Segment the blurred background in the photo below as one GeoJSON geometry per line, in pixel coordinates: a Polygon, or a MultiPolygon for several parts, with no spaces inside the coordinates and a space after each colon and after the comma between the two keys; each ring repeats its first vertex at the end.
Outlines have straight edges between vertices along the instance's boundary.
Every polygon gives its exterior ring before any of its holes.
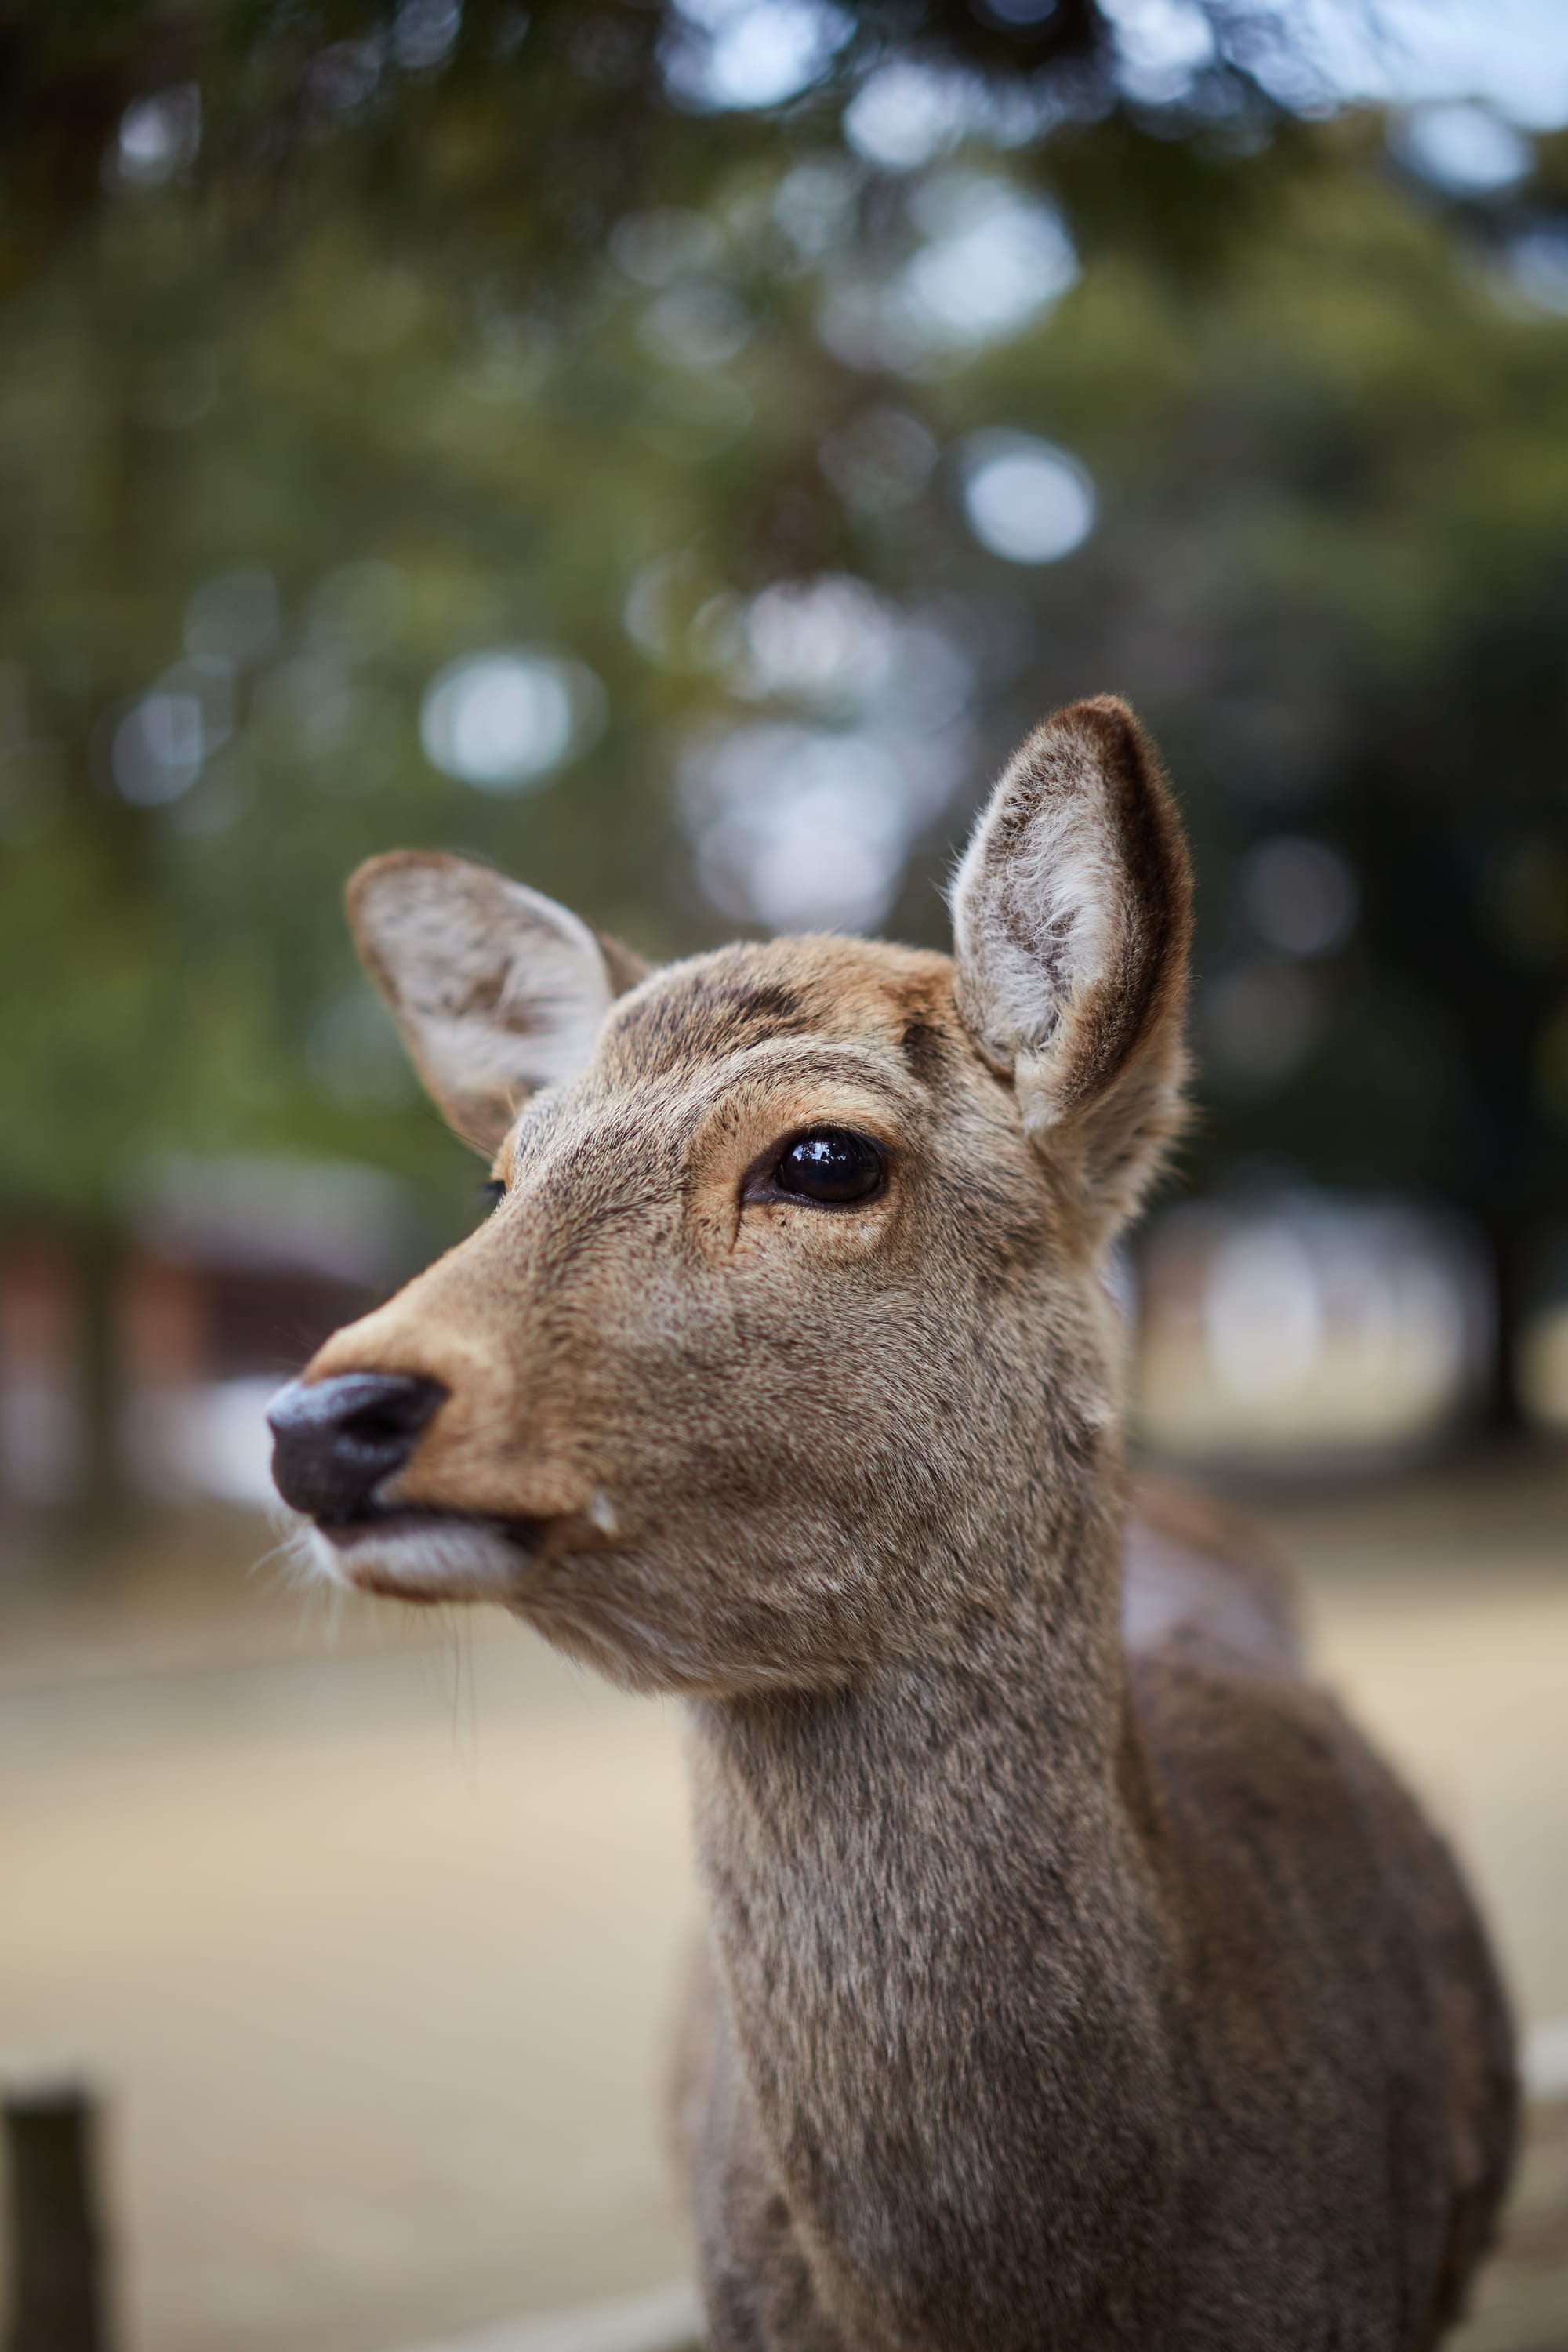
{"type": "Polygon", "coordinates": [[[1489,1903],[1521,2006],[1537,2107],[1508,2245],[1463,2344],[1479,2352],[1568,2347],[1568,14],[1553,0],[0,0],[0,2054],[79,2065],[102,2091],[117,2342],[142,2352],[399,2352],[508,2317],[646,2294],[594,2341],[673,2341],[659,2294],[688,2265],[658,2140],[660,2042],[692,1901],[675,1716],[585,1685],[502,1619],[445,1623],[301,1591],[268,1524],[264,1400],[320,1339],[468,1226],[480,1172],[424,1104],[346,940],[339,892],[359,859],[395,845],[490,857],[656,957],[776,929],[852,928],[945,945],[942,886],[967,823],[1016,739],[1053,702],[1110,688],[1131,696],[1171,759],[1198,861],[1197,1119],[1180,1167],[1123,1264],[1142,1449],[1248,1498],[1300,1566],[1321,1660],[1454,1834],[1489,1903]]]}

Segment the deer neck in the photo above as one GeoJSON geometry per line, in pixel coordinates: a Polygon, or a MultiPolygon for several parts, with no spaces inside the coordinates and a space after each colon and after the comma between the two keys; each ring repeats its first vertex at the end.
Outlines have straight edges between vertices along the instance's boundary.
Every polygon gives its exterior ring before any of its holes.
{"type": "Polygon", "coordinates": [[[881,1666],[833,1696],[705,1703],[693,1708],[699,1855],[731,2029],[756,2124],[801,2235],[858,2339],[921,2344],[933,2295],[998,2296],[992,2341],[1010,2343],[1020,2306],[996,2266],[1021,2179],[1038,2184],[1030,2262],[1041,2265],[1037,2315],[1058,2304],[1068,2328],[1095,2289],[1087,2261],[1106,2211],[1157,2211],[1171,1978],[1142,1766],[1131,1722],[1119,1626],[1121,1527],[1110,1510],[1082,1515],[1043,1558],[1028,1560],[1044,1530],[1014,1529],[1020,1569],[1005,1604],[956,1625],[939,1659],[881,1666]]]}

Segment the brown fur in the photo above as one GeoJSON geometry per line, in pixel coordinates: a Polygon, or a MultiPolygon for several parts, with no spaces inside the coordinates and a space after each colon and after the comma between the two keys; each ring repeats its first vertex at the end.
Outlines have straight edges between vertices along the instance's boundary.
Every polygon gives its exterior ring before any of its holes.
{"type": "Polygon", "coordinates": [[[956,889],[957,960],[838,938],[731,948],[643,978],[479,868],[380,860],[355,882],[361,936],[437,1093],[497,1153],[507,1198],[478,1234],[321,1352],[308,1378],[370,1369],[426,1374],[449,1391],[376,1521],[321,1539],[334,1573],[377,1591],[502,1600],[553,1641],[625,1684],[686,1698],[708,1924],[682,2040],[680,2126],[716,2352],[1428,2352],[1487,2243],[1512,2142],[1509,2023],[1481,1932],[1446,1849],[1327,1698],[1302,1684],[1284,1589],[1245,1538],[1169,1490],[1142,1490],[1122,1612],[1119,1339],[1100,1264],[1178,1119],[1189,883],[1173,803],[1148,744],[1120,704],[1062,713],[1024,747],[982,824],[956,889]],[[852,1127],[882,1144],[889,1184],[862,1206],[825,1210],[769,1189],[782,1142],[821,1123],[852,1127]],[[542,924],[558,980],[568,940],[588,1004],[616,997],[582,1069],[533,1096],[538,1024],[572,1018],[528,981],[542,924]],[[437,1067],[455,992],[484,1032],[461,1068],[437,1067]]]}

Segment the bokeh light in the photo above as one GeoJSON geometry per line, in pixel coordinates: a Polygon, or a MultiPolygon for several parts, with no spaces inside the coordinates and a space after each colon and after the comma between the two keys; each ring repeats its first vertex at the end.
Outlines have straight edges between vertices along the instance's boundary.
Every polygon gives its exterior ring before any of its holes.
{"type": "Polygon", "coordinates": [[[1531,144],[1516,129],[1486,106],[1457,101],[1429,105],[1411,110],[1391,131],[1391,143],[1399,159],[1422,177],[1454,194],[1487,194],[1513,186],[1529,174],[1534,160],[1531,144]]]}
{"type": "Polygon", "coordinates": [[[714,905],[732,919],[782,931],[863,929],[879,922],[890,904],[907,852],[910,819],[897,763],[883,746],[861,733],[837,733],[763,723],[737,730],[696,751],[688,761],[682,787],[683,807],[695,840],[700,880],[714,905]]]}
{"type": "Polygon", "coordinates": [[[192,164],[200,146],[202,121],[200,92],[195,83],[186,83],[133,100],[121,118],[115,153],[116,176],[128,186],[158,186],[192,164]]]}
{"type": "Polygon", "coordinates": [[[850,575],[828,574],[811,581],[777,583],[752,600],[743,621],[744,648],[736,677],[737,689],[751,698],[790,692],[818,704],[852,706],[868,699],[888,685],[893,663],[898,623],[895,612],[866,583],[850,575]]]}
{"type": "Polygon", "coordinates": [[[750,110],[773,106],[797,96],[819,79],[853,29],[847,12],[818,0],[679,0],[679,13],[687,21],[686,37],[673,46],[666,68],[671,91],[689,104],[716,110],[750,110]]]}
{"type": "Polygon", "coordinates": [[[843,130],[851,147],[868,161],[888,172],[908,173],[929,163],[961,138],[971,110],[966,87],[956,75],[908,58],[885,66],[868,77],[844,112],[843,130]]]}
{"type": "Polygon", "coordinates": [[[1093,530],[1098,508],[1093,485],[1086,468],[1070,453],[1047,441],[1017,432],[987,431],[971,436],[963,448],[964,511],[973,535],[988,551],[1017,564],[1041,564],[1061,560],[1082,544],[1093,530]]]}
{"type": "MultiPolygon", "coordinates": [[[[1215,34],[1204,11],[1190,0],[1106,0],[1106,13],[1116,29],[1119,79],[1131,95],[1147,106],[1173,104],[1187,93],[1196,74],[1215,59],[1215,34]]],[[[1010,5],[1034,5],[1034,0],[1010,0],[1010,5]]]]}
{"type": "Polygon", "coordinates": [[[536,788],[584,745],[602,716],[603,690],[598,680],[581,667],[540,653],[500,651],[467,656],[445,667],[431,682],[422,702],[420,737],[430,761],[446,772],[485,791],[510,792],[536,788]]]}
{"type": "Polygon", "coordinates": [[[1558,315],[1568,315],[1568,229],[1560,222],[1546,222],[1531,228],[1512,241],[1509,249],[1509,267],[1514,287],[1534,308],[1558,315]]]}
{"type": "Polygon", "coordinates": [[[208,757],[228,740],[233,730],[233,667],[220,656],[203,655],[174,665],[162,675],[153,690],[131,706],[114,727],[110,748],[110,765],[119,794],[136,806],[156,807],[180,799],[195,783],[208,757]]]}
{"type": "Polygon", "coordinates": [[[980,343],[1014,332],[1069,289],[1079,273],[1077,257],[1064,220],[1053,205],[986,174],[944,174],[921,192],[915,213],[929,240],[909,263],[900,283],[904,298],[929,334],[955,344],[980,343]]]}
{"type": "Polygon", "coordinates": [[[400,0],[393,20],[392,45],[395,61],[408,72],[429,72],[448,54],[457,37],[462,16],[461,0],[400,0]]]}
{"type": "Polygon", "coordinates": [[[923,239],[901,268],[894,272],[829,274],[827,297],[818,316],[818,333],[830,352],[852,368],[938,373],[949,371],[967,353],[1017,334],[1048,310],[1075,283],[1079,273],[1076,251],[1062,217],[1054,205],[995,175],[955,169],[936,173],[917,185],[910,213],[923,239]]]}
{"type": "Polygon", "coordinates": [[[201,772],[204,752],[201,704],[194,696],[163,691],[142,698],[119,722],[112,740],[111,762],[116,783],[124,799],[137,805],[155,805],[174,800],[189,789],[201,772]]]}

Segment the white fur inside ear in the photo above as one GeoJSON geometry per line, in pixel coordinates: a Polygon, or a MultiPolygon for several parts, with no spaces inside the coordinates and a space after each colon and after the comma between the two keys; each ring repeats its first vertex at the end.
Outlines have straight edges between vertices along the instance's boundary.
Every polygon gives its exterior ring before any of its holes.
{"type": "Polygon", "coordinates": [[[952,885],[951,899],[964,1015],[982,1051],[1001,1069],[1013,1069],[1026,1059],[1038,1087],[1028,1107],[1031,1126],[1051,1123],[1048,1076],[1053,1046],[1070,1005],[1104,978],[1113,961],[1122,905],[1122,877],[1107,834],[1103,794],[1083,747],[1070,737],[1060,746],[1026,748],[1005,775],[973,835],[952,885]]]}
{"type": "Polygon", "coordinates": [[[1124,703],[1107,696],[1071,705],[1038,727],[1008,766],[978,824],[954,885],[955,1005],[980,1055],[1015,1083],[1018,1116],[1086,1220],[1085,1231],[1101,1244],[1133,1213],[1179,1124],[1192,882],[1177,810],[1154,751],[1124,703]]]}
{"type": "Polygon", "coordinates": [[[531,1092],[571,1079],[586,1065],[615,992],[603,951],[594,933],[570,910],[492,870],[462,859],[435,855],[389,857],[363,869],[351,887],[351,908],[363,956],[390,1003],[425,1081],[455,1126],[486,1148],[499,1140],[516,1108],[531,1092]]]}
{"type": "Polygon", "coordinates": [[[451,1074],[454,1084],[478,1090],[511,1087],[529,1091],[570,1080],[585,1066],[612,1001],[612,986],[595,935],[571,910],[509,880],[503,885],[518,922],[517,940],[494,1002],[481,1011],[469,1003],[450,1011],[437,988],[419,1013],[426,1056],[451,1074]]]}

